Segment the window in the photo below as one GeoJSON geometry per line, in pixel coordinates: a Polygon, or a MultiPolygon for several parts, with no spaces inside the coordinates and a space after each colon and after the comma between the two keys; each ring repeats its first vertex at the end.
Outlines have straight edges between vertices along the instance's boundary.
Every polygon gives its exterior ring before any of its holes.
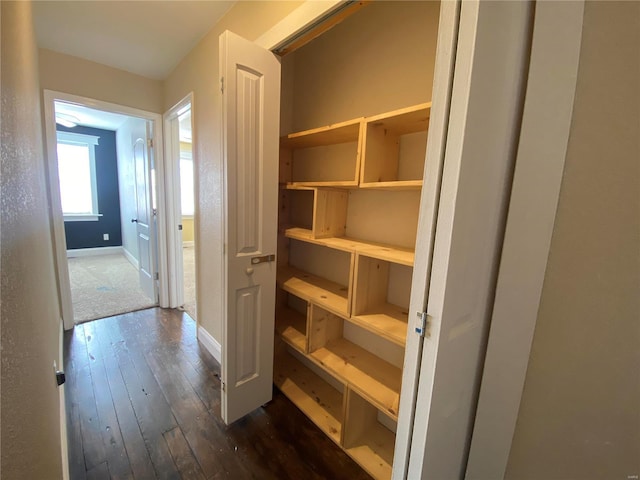
{"type": "Polygon", "coordinates": [[[64,132],[57,132],[57,145],[58,169],[62,209],[65,221],[95,221],[99,219],[96,176],[95,159],[95,147],[98,143],[99,137],[90,135],[64,132]]]}
{"type": "Polygon", "coordinates": [[[181,199],[181,214],[184,216],[194,216],[194,189],[193,162],[191,152],[181,152],[180,157],[180,177],[181,199]]]}

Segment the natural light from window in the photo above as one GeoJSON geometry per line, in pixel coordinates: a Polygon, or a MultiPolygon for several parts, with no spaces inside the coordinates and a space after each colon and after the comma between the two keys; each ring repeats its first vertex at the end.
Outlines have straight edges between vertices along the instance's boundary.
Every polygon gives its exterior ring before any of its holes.
{"type": "Polygon", "coordinates": [[[95,169],[94,148],[97,143],[98,137],[62,132],[58,132],[57,154],[58,158],[58,170],[60,186],[60,192],[63,215],[68,216],[98,216],[97,191],[95,169]]]}
{"type": "Polygon", "coordinates": [[[192,158],[183,158],[180,159],[180,173],[181,195],[181,205],[182,215],[187,216],[194,216],[194,210],[193,169],[193,162],[192,158]]]}

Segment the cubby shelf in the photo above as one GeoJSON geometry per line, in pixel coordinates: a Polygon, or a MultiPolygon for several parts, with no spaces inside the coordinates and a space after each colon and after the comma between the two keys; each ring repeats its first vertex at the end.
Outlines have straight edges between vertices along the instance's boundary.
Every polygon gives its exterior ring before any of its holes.
{"type": "Polygon", "coordinates": [[[306,353],[307,349],[306,324],[306,316],[288,307],[282,307],[276,310],[275,321],[275,326],[277,334],[288,344],[302,353],[306,353]]]}
{"type": "Polygon", "coordinates": [[[288,353],[282,351],[274,358],[274,384],[327,435],[340,446],[343,418],[343,395],[288,353]]]}
{"type": "Polygon", "coordinates": [[[349,316],[350,308],[348,294],[348,287],[341,285],[292,267],[278,267],[277,278],[277,284],[284,290],[295,295],[304,300],[317,304],[338,315],[345,316],[349,316]]]}
{"type": "Polygon", "coordinates": [[[415,254],[413,249],[387,245],[344,237],[315,238],[311,230],[302,228],[293,227],[285,229],[285,236],[297,240],[315,244],[351,253],[360,252],[372,257],[406,266],[413,266],[415,254]]]}
{"type": "Polygon", "coordinates": [[[383,360],[377,356],[343,338],[327,341],[326,345],[310,353],[310,357],[335,376],[351,386],[361,395],[392,418],[397,419],[402,374],[400,369],[383,360]]]}
{"type": "Polygon", "coordinates": [[[376,313],[370,313],[358,315],[352,315],[350,321],[396,344],[404,347],[406,342],[408,315],[407,309],[402,308],[392,304],[387,303],[377,306],[372,311],[376,313]]]}
{"type": "Polygon", "coordinates": [[[378,182],[360,183],[359,188],[363,189],[396,191],[413,190],[420,190],[423,185],[423,180],[405,180],[403,181],[392,181],[378,182]]]}
{"type": "Polygon", "coordinates": [[[364,118],[358,118],[352,120],[290,134],[280,139],[280,147],[290,149],[310,148],[320,146],[325,146],[350,142],[357,142],[359,138],[361,125],[364,118]]]}

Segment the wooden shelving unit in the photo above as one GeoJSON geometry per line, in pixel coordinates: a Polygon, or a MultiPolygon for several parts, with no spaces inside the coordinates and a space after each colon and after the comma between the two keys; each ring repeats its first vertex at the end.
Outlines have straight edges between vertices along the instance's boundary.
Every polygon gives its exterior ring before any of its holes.
{"type": "MultiPolygon", "coordinates": [[[[391,477],[402,376],[402,362],[408,326],[408,302],[415,252],[413,246],[387,244],[365,238],[349,237],[349,197],[356,189],[380,190],[374,195],[397,196],[392,205],[402,208],[407,194],[392,192],[421,189],[430,105],[426,103],[375,116],[292,134],[281,139],[281,185],[279,262],[277,280],[279,290],[307,304],[292,309],[286,302],[279,302],[276,314],[276,332],[287,349],[277,355],[274,382],[290,399],[374,478],[387,479],[391,477]]],[[[378,202],[387,203],[387,196],[378,202]]]]}

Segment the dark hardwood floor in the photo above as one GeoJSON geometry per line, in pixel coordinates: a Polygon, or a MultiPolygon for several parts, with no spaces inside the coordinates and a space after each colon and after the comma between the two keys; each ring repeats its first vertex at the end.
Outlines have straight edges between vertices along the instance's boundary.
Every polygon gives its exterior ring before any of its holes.
{"type": "Polygon", "coordinates": [[[183,312],[155,308],[86,323],[65,334],[66,403],[71,479],[246,479],[370,479],[359,467],[276,389],[272,402],[228,427],[220,419],[220,365],[197,343],[194,321],[183,312]]]}

